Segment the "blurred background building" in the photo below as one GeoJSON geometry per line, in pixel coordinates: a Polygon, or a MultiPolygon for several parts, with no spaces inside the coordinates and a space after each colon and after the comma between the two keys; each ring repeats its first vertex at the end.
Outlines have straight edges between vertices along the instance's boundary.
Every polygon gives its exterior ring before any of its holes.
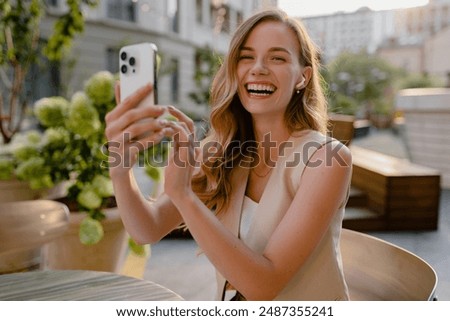
{"type": "MultiPolygon", "coordinates": [[[[96,8],[85,8],[86,25],[84,33],[76,37],[73,48],[59,64],[48,64],[47,68],[35,66],[29,81],[29,93],[33,100],[46,96],[57,95],[67,96],[82,88],[83,82],[96,71],[108,70],[114,73],[118,72],[118,53],[121,46],[142,42],[154,42],[158,47],[162,60],[159,78],[159,100],[161,104],[170,104],[178,106],[189,113],[194,118],[202,118],[208,111],[206,99],[192,99],[191,95],[201,88],[203,94],[208,92],[211,77],[205,77],[201,86],[197,81],[198,73],[210,68],[201,55],[204,50],[220,55],[226,52],[231,35],[239,23],[256,11],[278,5],[278,0],[166,0],[101,0],[96,8]]],[[[364,6],[354,12],[338,12],[328,15],[299,17],[307,27],[313,39],[321,49],[323,64],[330,63],[343,52],[364,53],[382,58],[391,64],[408,72],[437,77],[444,83],[450,83],[450,60],[447,56],[450,49],[450,0],[430,0],[427,5],[405,9],[374,11],[364,6]]],[[[65,12],[65,0],[46,0],[50,12],[42,19],[41,38],[46,39],[51,32],[55,19],[65,12]]]]}
{"type": "MultiPolygon", "coordinates": [[[[73,49],[60,65],[50,69],[44,75],[36,68],[33,78],[41,78],[43,81],[33,81],[32,93],[36,98],[61,93],[69,95],[82,87],[83,81],[98,70],[108,70],[114,73],[119,72],[119,49],[125,45],[143,42],[152,42],[157,45],[162,59],[159,80],[159,103],[177,105],[195,116],[206,113],[206,103],[202,107],[188,96],[198,88],[194,80],[196,71],[202,62],[198,57],[198,51],[203,48],[208,48],[212,51],[221,54],[225,53],[232,33],[240,23],[254,12],[264,8],[277,5],[277,0],[253,0],[249,1],[233,0],[118,0],[101,0],[96,8],[85,8],[86,25],[84,33],[76,38],[73,49]]],[[[45,38],[51,32],[55,18],[65,12],[65,0],[46,0],[51,13],[42,20],[42,37],[45,38]]]]}
{"type": "Polygon", "coordinates": [[[344,51],[355,52],[365,52],[378,55],[394,65],[405,69],[406,71],[433,75],[446,80],[450,71],[450,61],[447,57],[450,47],[450,0],[430,0],[428,4],[424,6],[403,9],[375,11],[365,7],[351,13],[338,12],[330,15],[307,17],[300,17],[310,32],[313,39],[322,50],[322,58],[324,62],[330,62],[344,51]]]}

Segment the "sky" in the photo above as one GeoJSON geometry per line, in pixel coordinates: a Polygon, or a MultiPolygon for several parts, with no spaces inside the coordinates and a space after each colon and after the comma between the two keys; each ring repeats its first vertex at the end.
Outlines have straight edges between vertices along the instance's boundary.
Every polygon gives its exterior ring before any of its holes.
{"type": "Polygon", "coordinates": [[[278,0],[278,6],[292,16],[296,16],[300,17],[305,16],[311,16],[331,14],[338,11],[351,12],[355,11],[361,7],[365,6],[375,10],[387,10],[399,8],[411,7],[424,5],[428,3],[428,0],[334,0],[336,1],[328,0],[278,0]]]}

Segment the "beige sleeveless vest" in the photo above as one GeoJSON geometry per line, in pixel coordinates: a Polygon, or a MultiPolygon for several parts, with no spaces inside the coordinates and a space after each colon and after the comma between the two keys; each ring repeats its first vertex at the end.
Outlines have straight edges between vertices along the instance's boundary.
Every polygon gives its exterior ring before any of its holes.
{"type": "MultiPolygon", "coordinates": [[[[286,212],[292,201],[298,188],[302,174],[310,158],[317,149],[332,140],[318,132],[310,130],[305,130],[292,136],[287,143],[283,153],[279,156],[276,166],[273,170],[262,196],[249,231],[247,245],[255,251],[262,253],[269,239],[286,212]]],[[[344,279],[339,244],[340,233],[344,211],[344,203],[334,216],[328,229],[321,241],[305,263],[293,277],[287,285],[274,300],[348,300],[348,290],[344,279]]],[[[240,219],[248,175],[248,169],[242,168],[237,168],[234,173],[232,179],[233,190],[230,196],[230,205],[219,217],[225,226],[238,236],[240,219]]],[[[226,281],[217,271],[217,300],[222,300],[226,281]]],[[[291,255],[297,255],[294,251],[291,255]]]]}

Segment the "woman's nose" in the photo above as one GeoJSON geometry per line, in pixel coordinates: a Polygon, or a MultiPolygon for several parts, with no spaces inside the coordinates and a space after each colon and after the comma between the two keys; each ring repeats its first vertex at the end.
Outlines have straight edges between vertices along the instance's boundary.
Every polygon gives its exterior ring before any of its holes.
{"type": "Polygon", "coordinates": [[[265,63],[262,59],[256,59],[251,69],[251,74],[256,75],[260,74],[264,75],[269,73],[267,72],[269,72],[265,63]]]}

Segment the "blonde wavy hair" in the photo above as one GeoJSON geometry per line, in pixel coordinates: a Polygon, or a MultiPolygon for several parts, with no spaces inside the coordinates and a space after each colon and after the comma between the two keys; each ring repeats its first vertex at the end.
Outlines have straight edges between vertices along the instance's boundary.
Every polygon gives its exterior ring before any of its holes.
{"type": "Polygon", "coordinates": [[[327,128],[327,109],[326,100],[321,85],[320,67],[317,49],[300,21],[288,17],[286,13],[276,9],[259,12],[240,24],[231,41],[229,51],[215,77],[212,84],[210,103],[212,107],[210,118],[210,130],[202,145],[215,146],[215,152],[202,162],[202,171],[193,177],[192,184],[194,190],[201,200],[210,208],[218,213],[225,209],[232,187],[230,182],[233,170],[248,153],[246,148],[252,145],[255,140],[251,116],[242,105],[237,93],[238,84],[237,71],[237,66],[241,49],[251,31],[260,23],[268,21],[281,22],[290,28],[297,36],[300,46],[300,65],[312,67],[312,75],[310,81],[299,93],[293,92],[292,98],[286,110],[284,119],[290,133],[306,129],[310,129],[325,133],[327,128]]]}

